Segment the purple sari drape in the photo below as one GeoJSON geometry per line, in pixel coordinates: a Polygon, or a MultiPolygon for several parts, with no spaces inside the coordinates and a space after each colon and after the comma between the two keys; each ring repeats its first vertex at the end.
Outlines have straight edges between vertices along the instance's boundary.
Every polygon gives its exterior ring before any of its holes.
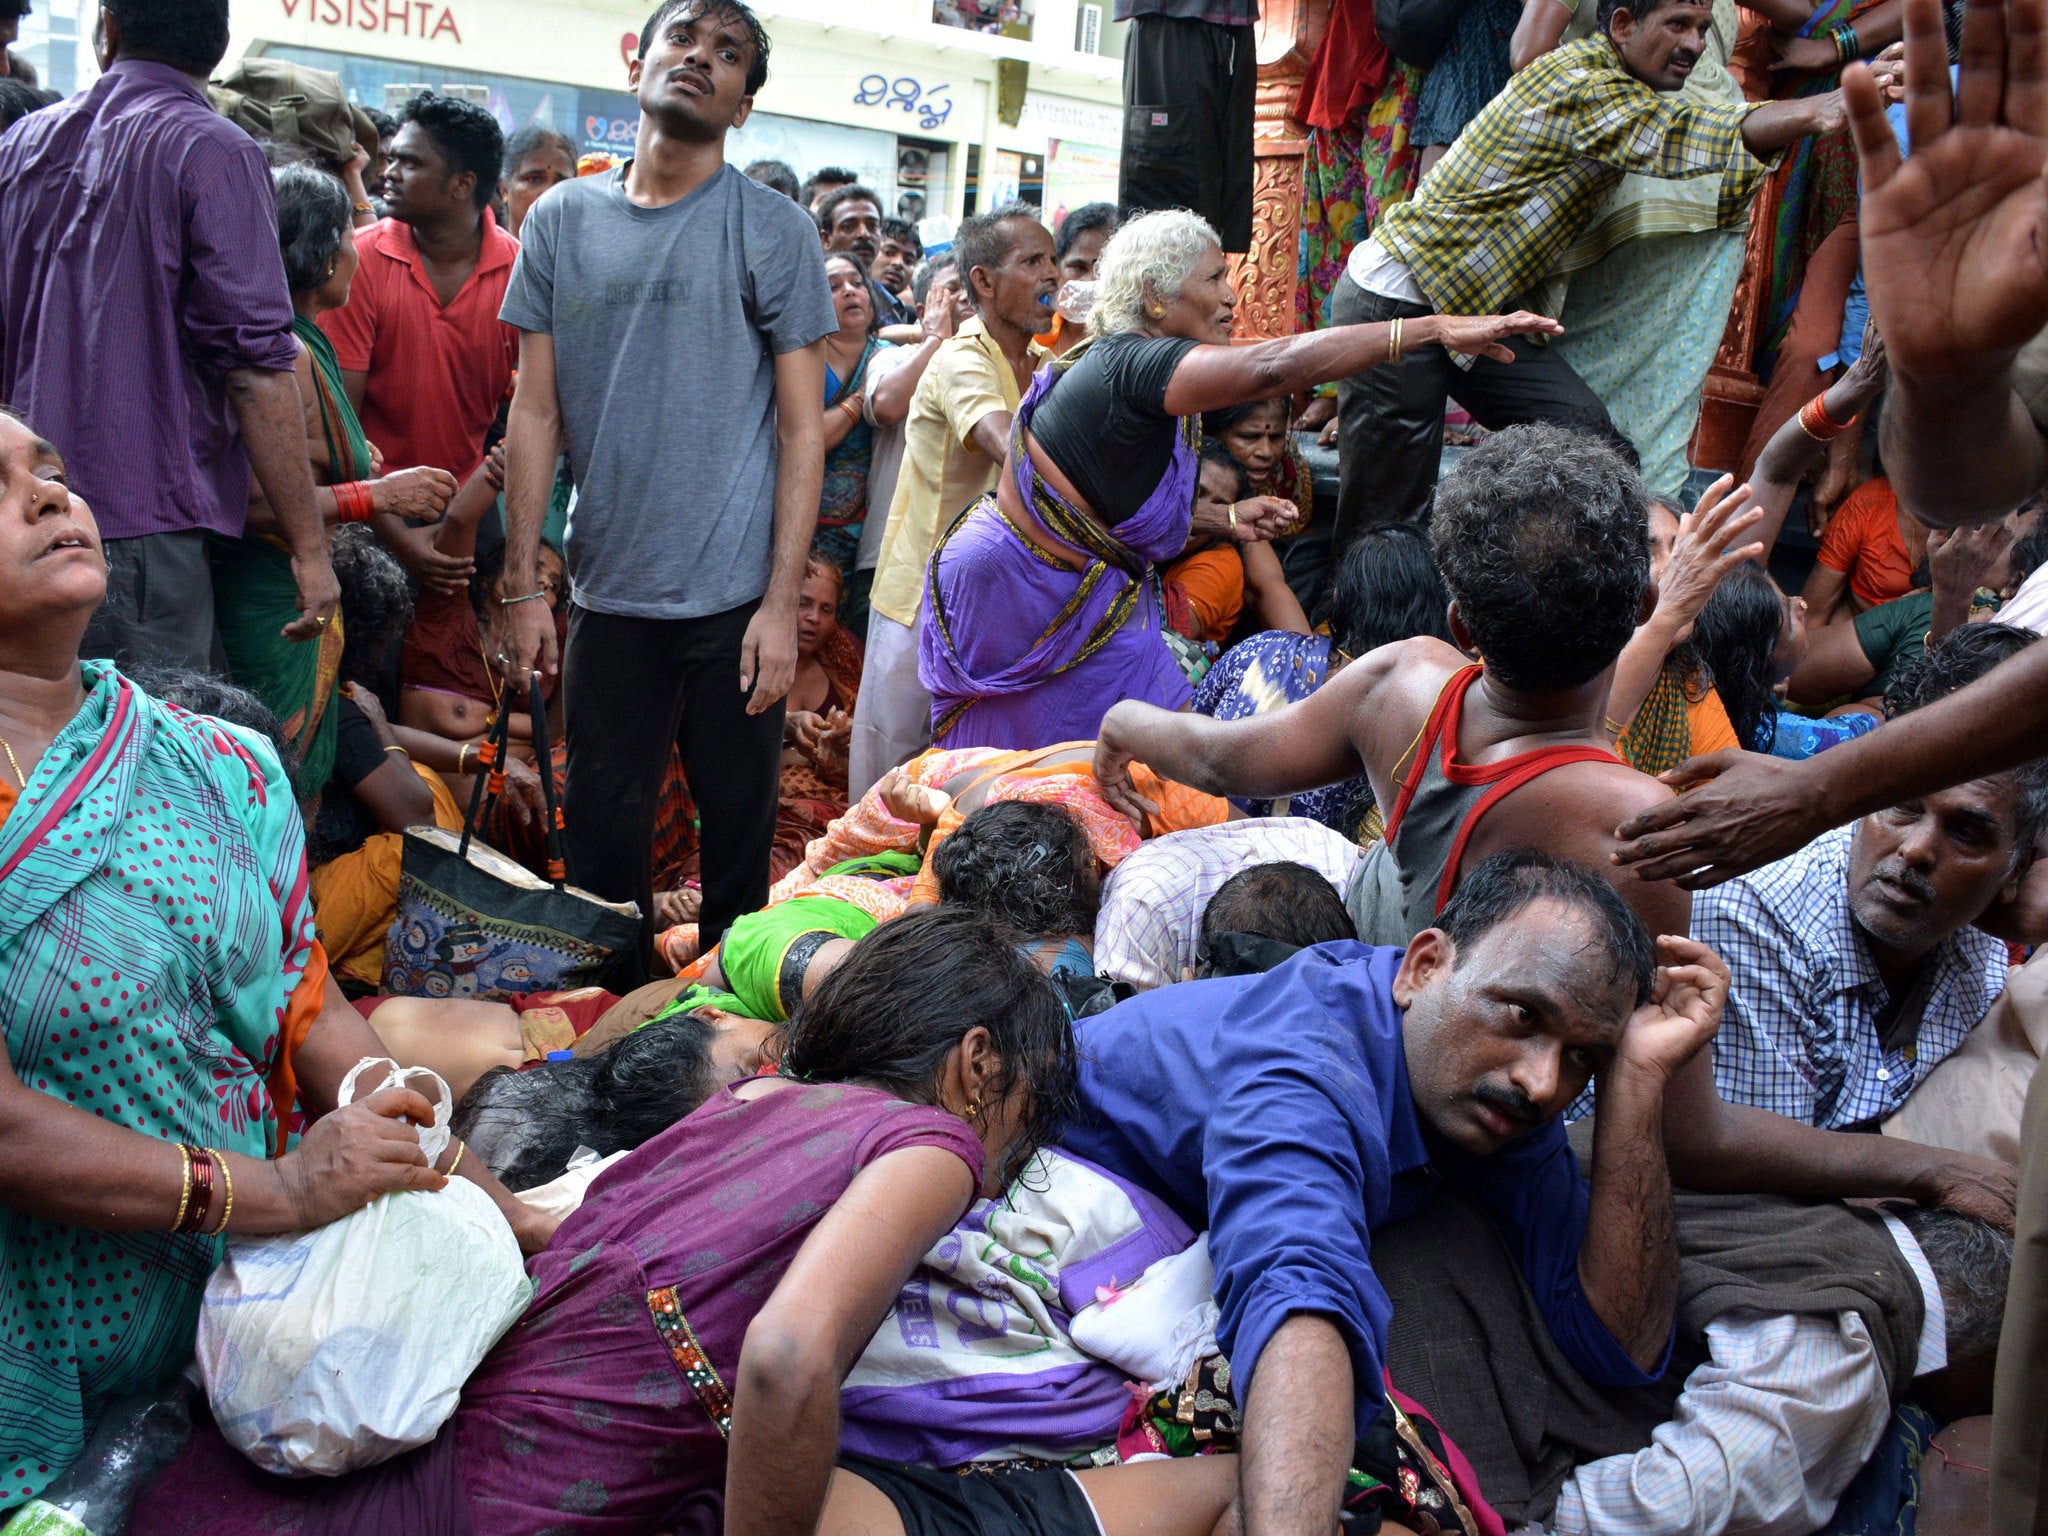
{"type": "Polygon", "coordinates": [[[1190,703],[1190,687],[1165,643],[1156,564],[1177,556],[1187,543],[1198,459],[1186,428],[1177,434],[1169,466],[1137,512],[1111,529],[1064,498],[1036,472],[1023,440],[1030,418],[1065,370],[1055,363],[1040,370],[1014,417],[1009,463],[1019,494],[1049,534],[1088,558],[1080,572],[1048,557],[1009,522],[993,493],[983,497],[943,535],[932,557],[920,627],[919,677],[933,698],[934,742],[950,748],[986,746],[1026,750],[1065,740],[1091,739],[1108,707],[1129,697],[1180,710],[1190,703]]]}

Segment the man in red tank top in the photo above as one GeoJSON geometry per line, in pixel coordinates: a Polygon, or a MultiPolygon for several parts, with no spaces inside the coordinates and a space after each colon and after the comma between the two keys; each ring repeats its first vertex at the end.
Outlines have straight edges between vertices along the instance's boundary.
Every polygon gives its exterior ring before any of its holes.
{"type": "MultiPolygon", "coordinates": [[[[1691,896],[1671,880],[1646,880],[1612,862],[1616,825],[1671,799],[1671,790],[1613,758],[1605,710],[1616,658],[1652,606],[1645,496],[1638,477],[1605,442],[1549,424],[1529,424],[1491,435],[1440,483],[1430,531],[1448,591],[1454,647],[1426,636],[1385,646],[1345,665],[1312,697],[1279,711],[1230,722],[1127,702],[1110,710],[1100,729],[1094,773],[1106,799],[1138,815],[1148,809],[1131,790],[1127,764],[1140,760],[1161,776],[1219,795],[1281,796],[1366,774],[1392,831],[1379,912],[1405,907],[1407,932],[1396,937],[1375,923],[1369,941],[1400,942],[1428,924],[1464,869],[1505,848],[1529,845],[1602,871],[1654,934],[1688,934],[1691,896]],[[1432,825],[1402,825],[1426,811],[1432,825]]],[[[1696,1055],[1672,1081],[1666,1147],[1674,1181],[1693,1189],[1809,1196],[1890,1196],[1954,1206],[2010,1227],[2016,1183],[2007,1165],[1882,1138],[1820,1131],[1777,1114],[1724,1103],[1714,1089],[1709,1052],[1696,1055]]]]}

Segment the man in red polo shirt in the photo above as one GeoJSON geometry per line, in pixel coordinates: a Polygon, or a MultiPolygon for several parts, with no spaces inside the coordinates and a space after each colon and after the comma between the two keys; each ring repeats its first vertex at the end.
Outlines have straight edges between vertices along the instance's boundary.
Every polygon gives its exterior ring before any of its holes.
{"type": "MultiPolygon", "coordinates": [[[[519,244],[499,229],[486,204],[497,184],[503,147],[500,125],[484,108],[428,91],[405,105],[388,159],[382,195],[390,216],[355,232],[360,265],[346,306],[320,317],[342,367],[344,385],[388,471],[421,466],[441,468],[465,481],[483,462],[486,433],[506,396],[517,355],[517,332],[497,319],[519,244]]],[[[409,529],[396,517],[376,518],[379,536],[420,580],[439,585],[467,579],[463,564],[431,550],[431,529],[409,529]]]]}

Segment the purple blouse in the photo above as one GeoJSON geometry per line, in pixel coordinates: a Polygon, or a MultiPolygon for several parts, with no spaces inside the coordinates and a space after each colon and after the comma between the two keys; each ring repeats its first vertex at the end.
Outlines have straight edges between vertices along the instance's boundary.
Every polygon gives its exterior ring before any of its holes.
{"type": "Polygon", "coordinates": [[[260,1474],[208,1430],[150,1492],[133,1523],[133,1536],[204,1530],[211,1536],[251,1536],[288,1527],[311,1536],[372,1528],[365,1520],[402,1519],[407,1532],[520,1536],[616,1536],[660,1530],[682,1536],[717,1536],[721,1532],[730,1393],[745,1333],[818,1221],[870,1162],[904,1147],[934,1145],[958,1154],[980,1187],[984,1151],[959,1117],[854,1085],[793,1086],[742,1101],[728,1089],[599,1176],[586,1201],[527,1266],[538,1290],[526,1313],[473,1374],[454,1418],[431,1447],[321,1488],[260,1474]]]}

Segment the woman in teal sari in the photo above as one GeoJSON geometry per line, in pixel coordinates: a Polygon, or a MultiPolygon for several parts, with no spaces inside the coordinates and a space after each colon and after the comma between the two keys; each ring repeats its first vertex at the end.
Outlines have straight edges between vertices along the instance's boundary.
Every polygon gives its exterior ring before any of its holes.
{"type": "MultiPolygon", "coordinates": [[[[388,1190],[440,1188],[406,1119],[427,1120],[431,1107],[411,1090],[381,1087],[345,1110],[333,1108],[343,1073],[383,1047],[328,981],[307,892],[302,826],[275,750],[260,736],[153,701],[105,662],[77,659],[84,627],[105,594],[105,559],[89,508],[68,490],[59,454],[14,416],[0,413],[0,977],[0,1339],[0,1517],[64,1473],[112,1397],[161,1389],[190,1359],[201,1292],[227,1232],[260,1235],[331,1222],[388,1190]],[[295,1106],[317,1119],[290,1152],[282,1129],[295,1106]]],[[[551,1225],[482,1176],[530,1250],[544,1242],[551,1225]]]]}
{"type": "MultiPolygon", "coordinates": [[[[306,416],[309,456],[319,505],[328,524],[365,520],[380,511],[431,521],[439,519],[457,489],[453,476],[440,469],[416,468],[379,478],[380,462],[344,392],[336,355],[314,317],[346,303],[357,262],[349,198],[338,179],[309,165],[293,165],[275,171],[281,243],[295,311],[293,326],[301,345],[296,370],[306,416]]],[[[343,637],[339,618],[312,641],[287,641],[280,632],[298,613],[288,551],[259,487],[253,486],[244,538],[218,541],[213,548],[217,618],[231,673],[277,714],[300,757],[294,776],[300,795],[316,796],[331,776],[337,729],[336,692],[343,637]]]]}

